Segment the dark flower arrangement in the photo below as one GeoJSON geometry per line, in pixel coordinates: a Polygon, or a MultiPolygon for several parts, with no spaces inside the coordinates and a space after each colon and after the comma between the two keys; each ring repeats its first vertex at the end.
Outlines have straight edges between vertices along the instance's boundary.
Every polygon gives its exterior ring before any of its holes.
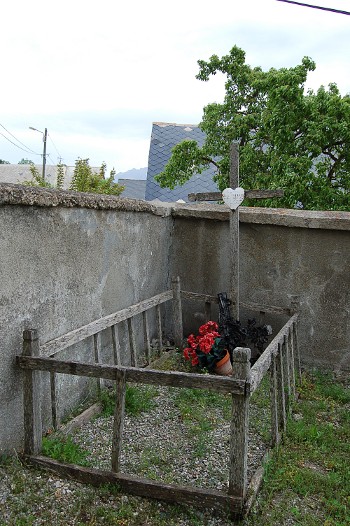
{"type": "Polygon", "coordinates": [[[226,344],[226,348],[229,349],[230,355],[232,360],[232,353],[235,347],[250,347],[252,352],[251,365],[253,365],[263,352],[270,335],[272,334],[272,327],[269,325],[257,326],[255,318],[248,319],[246,326],[243,326],[240,321],[235,320],[231,315],[230,308],[231,302],[227,297],[226,293],[218,293],[219,313],[219,328],[220,334],[226,344]]]}
{"type": "Polygon", "coordinates": [[[272,331],[271,327],[267,325],[261,326],[256,326],[256,319],[249,319],[246,327],[242,326],[239,321],[234,321],[231,317],[224,326],[219,326],[215,321],[210,321],[199,327],[199,335],[190,334],[187,339],[188,345],[184,350],[183,353],[185,359],[191,361],[192,366],[198,366],[212,372],[217,364],[225,355],[229,351],[232,362],[232,352],[235,347],[250,347],[252,351],[252,356],[251,363],[253,364],[262,353],[272,331]]]}
{"type": "Polygon", "coordinates": [[[192,367],[198,365],[202,368],[208,369],[208,371],[212,371],[217,363],[219,361],[224,357],[227,351],[226,343],[218,331],[218,324],[213,321],[209,321],[199,328],[199,335],[195,336],[192,334],[188,336],[187,341],[189,346],[184,349],[183,353],[186,360],[191,360],[192,367]]]}

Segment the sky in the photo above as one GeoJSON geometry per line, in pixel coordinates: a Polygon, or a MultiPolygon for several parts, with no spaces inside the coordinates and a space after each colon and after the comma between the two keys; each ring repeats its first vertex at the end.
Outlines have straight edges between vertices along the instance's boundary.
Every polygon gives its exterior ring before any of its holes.
{"type": "MultiPolygon", "coordinates": [[[[350,92],[350,16],[303,7],[273,0],[178,0],[171,2],[156,0],[101,0],[97,1],[85,0],[13,0],[2,7],[0,39],[1,58],[0,117],[0,158],[16,164],[24,157],[42,164],[43,132],[47,127],[47,164],[55,164],[59,161],[72,166],[77,158],[89,158],[91,167],[106,162],[108,171],[114,168],[116,173],[147,166],[152,122],[169,122],[181,124],[197,124],[201,120],[203,107],[210,102],[222,102],[224,95],[224,77],[219,74],[207,82],[197,81],[198,59],[207,60],[214,54],[224,56],[235,44],[246,52],[246,62],[253,67],[260,66],[264,69],[297,66],[305,55],[316,61],[316,71],[309,74],[307,88],[317,90],[319,86],[335,82],[343,95],[350,92]]],[[[350,0],[311,0],[306,3],[350,11],[350,0]]]]}

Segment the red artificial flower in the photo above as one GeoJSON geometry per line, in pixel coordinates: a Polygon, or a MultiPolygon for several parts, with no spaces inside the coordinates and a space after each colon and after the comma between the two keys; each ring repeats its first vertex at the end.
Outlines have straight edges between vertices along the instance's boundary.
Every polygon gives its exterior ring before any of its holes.
{"type": "Polygon", "coordinates": [[[188,360],[193,359],[198,356],[197,355],[195,349],[191,348],[192,347],[188,347],[183,350],[183,354],[185,359],[188,360]]]}
{"type": "Polygon", "coordinates": [[[187,339],[188,344],[189,346],[183,350],[183,355],[186,360],[191,360],[192,366],[198,365],[200,363],[197,354],[197,352],[206,354],[210,353],[215,343],[215,339],[219,337],[220,339],[220,334],[217,332],[218,328],[218,324],[213,321],[208,321],[207,323],[202,325],[199,329],[199,336],[196,337],[194,334],[190,334],[187,339]]]}
{"type": "Polygon", "coordinates": [[[196,349],[198,345],[197,339],[192,333],[187,339],[188,343],[192,349],[196,349]]]}
{"type": "Polygon", "coordinates": [[[218,325],[217,323],[212,321],[208,321],[206,325],[207,325],[208,329],[209,332],[213,332],[218,330],[218,325]]]}
{"type": "Polygon", "coordinates": [[[210,352],[215,341],[215,338],[212,333],[207,333],[199,339],[199,347],[201,351],[207,354],[210,353],[210,352]]]}
{"type": "Polygon", "coordinates": [[[192,350],[189,348],[185,348],[183,351],[184,358],[187,360],[189,360],[190,359],[189,352],[192,350]]]}
{"type": "Polygon", "coordinates": [[[202,335],[215,331],[217,331],[218,327],[218,325],[217,323],[212,321],[208,321],[207,323],[199,327],[199,334],[202,335]]]}
{"type": "Polygon", "coordinates": [[[220,337],[219,333],[215,331],[211,332],[209,332],[198,338],[199,347],[201,351],[207,354],[210,352],[215,342],[215,338],[220,337]]]}
{"type": "Polygon", "coordinates": [[[192,363],[191,361],[192,366],[198,365],[199,364],[199,360],[197,354],[194,358],[193,356],[192,363]]]}

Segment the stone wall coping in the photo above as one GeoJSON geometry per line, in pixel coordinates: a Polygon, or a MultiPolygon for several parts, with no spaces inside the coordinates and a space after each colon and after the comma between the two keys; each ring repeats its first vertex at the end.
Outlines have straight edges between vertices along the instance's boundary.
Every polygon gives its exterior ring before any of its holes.
{"type": "MultiPolygon", "coordinates": [[[[69,191],[27,186],[10,183],[0,183],[0,205],[12,205],[46,207],[85,208],[99,210],[108,210],[138,212],[145,212],[164,217],[168,216],[186,218],[206,219],[220,221],[229,221],[229,209],[224,205],[209,203],[196,203],[192,204],[172,203],[157,201],[149,202],[140,200],[107,195],[69,191]]],[[[240,223],[266,224],[288,227],[341,230],[350,230],[350,212],[336,211],[309,211],[278,208],[240,207],[240,223]]]]}
{"type": "MultiPolygon", "coordinates": [[[[275,208],[247,207],[240,207],[240,223],[247,223],[282,226],[287,227],[340,230],[350,230],[350,212],[338,211],[316,211],[275,208]]],[[[175,204],[172,214],[175,217],[206,219],[225,221],[229,220],[229,209],[224,205],[204,203],[195,204],[175,204]]]]}
{"type": "Polygon", "coordinates": [[[171,215],[171,206],[162,206],[158,203],[152,203],[135,199],[126,198],[122,198],[118,196],[61,190],[21,185],[10,183],[0,183],[0,205],[14,205],[44,207],[85,208],[99,210],[108,210],[138,212],[146,212],[165,217],[171,215]]]}

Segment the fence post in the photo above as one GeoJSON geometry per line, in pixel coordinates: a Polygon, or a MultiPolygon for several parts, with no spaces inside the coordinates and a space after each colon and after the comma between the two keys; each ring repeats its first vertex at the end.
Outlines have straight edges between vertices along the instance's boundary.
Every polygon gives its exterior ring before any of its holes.
{"type": "Polygon", "coordinates": [[[174,345],[182,351],[183,341],[183,327],[182,314],[181,291],[180,278],[175,276],[172,280],[173,300],[173,323],[174,345]]]}
{"type": "MultiPolygon", "coordinates": [[[[24,380],[23,385],[24,409],[24,453],[28,455],[34,455],[41,452],[42,442],[41,402],[40,404],[41,393],[40,371],[25,369],[23,373],[24,380]]],[[[23,331],[23,356],[39,356],[40,352],[39,346],[38,331],[35,329],[28,329],[23,331]]]]}
{"type": "Polygon", "coordinates": [[[143,324],[144,340],[146,347],[146,361],[147,365],[149,365],[151,361],[151,350],[150,337],[148,321],[148,315],[146,310],[142,314],[143,320],[143,324]]]}
{"type": "Polygon", "coordinates": [[[292,326],[289,331],[288,338],[288,346],[287,350],[290,358],[290,371],[291,391],[291,395],[294,401],[296,397],[296,392],[295,371],[295,363],[294,348],[294,344],[293,339],[294,341],[292,326]]]}
{"type": "Polygon", "coordinates": [[[133,318],[129,318],[127,319],[127,323],[129,338],[130,351],[131,359],[131,366],[133,367],[137,367],[137,353],[135,335],[133,323],[133,318]]]}
{"type": "Polygon", "coordinates": [[[124,423],[125,402],[126,388],[126,375],[125,370],[118,369],[116,372],[116,402],[114,415],[113,430],[112,453],[111,462],[113,472],[120,472],[120,460],[122,439],[124,423]]]}
{"type": "Polygon", "coordinates": [[[285,388],[284,370],[283,361],[283,346],[279,342],[278,347],[278,353],[276,358],[277,374],[277,383],[278,405],[278,426],[280,431],[285,432],[286,430],[286,411],[285,388]]]}
{"type": "Polygon", "coordinates": [[[280,441],[280,437],[278,421],[278,408],[277,385],[277,376],[276,357],[273,353],[271,356],[270,375],[270,395],[271,417],[271,432],[272,446],[277,445],[280,441]]]}
{"type": "Polygon", "coordinates": [[[298,377],[299,384],[300,384],[302,379],[301,372],[301,361],[299,344],[298,339],[297,325],[297,321],[296,320],[293,324],[293,336],[294,354],[296,358],[296,362],[298,377]]]}
{"type": "Polygon", "coordinates": [[[291,391],[290,368],[289,345],[287,336],[285,335],[283,339],[282,345],[283,367],[284,382],[285,388],[284,387],[285,397],[285,404],[286,414],[289,415],[291,408],[291,391]]]}
{"type": "MultiPolygon", "coordinates": [[[[230,442],[229,479],[229,494],[237,496],[245,499],[247,488],[247,464],[248,442],[249,418],[249,403],[250,393],[248,387],[243,395],[232,395],[232,413],[230,442]]],[[[239,347],[234,349],[232,362],[233,372],[232,374],[235,379],[244,380],[249,379],[251,350],[248,348],[241,348],[239,347]]]]}
{"type": "Polygon", "coordinates": [[[156,320],[158,336],[159,343],[158,356],[161,356],[161,354],[163,350],[162,329],[162,318],[161,313],[160,304],[157,304],[155,308],[156,310],[156,320]]]}
{"type": "Polygon", "coordinates": [[[59,428],[60,422],[58,410],[57,390],[56,385],[56,376],[55,372],[50,372],[50,386],[51,404],[52,424],[53,428],[55,431],[59,428]]]}
{"type": "MultiPolygon", "coordinates": [[[[94,358],[95,363],[98,364],[100,363],[101,346],[100,337],[100,333],[97,333],[93,335],[94,358]]],[[[97,392],[99,396],[100,394],[102,385],[102,381],[101,378],[97,378],[96,381],[97,392]]]]}
{"type": "Polygon", "coordinates": [[[113,355],[114,361],[114,365],[121,365],[121,354],[120,349],[119,332],[118,325],[116,324],[111,326],[112,336],[113,355]]]}

